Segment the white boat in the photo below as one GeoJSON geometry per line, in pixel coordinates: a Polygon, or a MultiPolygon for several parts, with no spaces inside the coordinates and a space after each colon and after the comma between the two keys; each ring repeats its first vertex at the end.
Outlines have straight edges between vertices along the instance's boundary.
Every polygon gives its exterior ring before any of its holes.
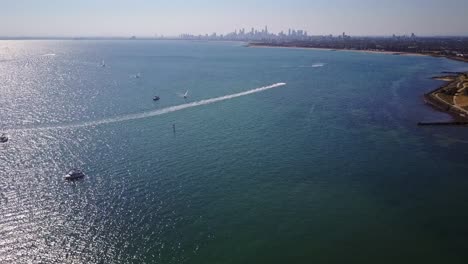
{"type": "Polygon", "coordinates": [[[69,173],[64,176],[64,179],[69,180],[74,180],[79,179],[84,177],[85,175],[81,170],[77,169],[72,169],[69,173]]]}

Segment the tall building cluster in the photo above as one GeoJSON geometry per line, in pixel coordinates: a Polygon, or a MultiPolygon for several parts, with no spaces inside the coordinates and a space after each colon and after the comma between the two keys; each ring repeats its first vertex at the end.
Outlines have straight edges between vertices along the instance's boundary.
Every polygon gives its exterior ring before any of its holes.
{"type": "Polygon", "coordinates": [[[203,40],[226,40],[249,41],[255,41],[276,40],[283,41],[288,40],[292,41],[301,40],[308,40],[309,38],[307,31],[303,30],[289,29],[286,33],[282,31],[276,34],[269,32],[268,28],[266,25],[264,29],[258,29],[252,28],[248,31],[244,28],[235,31],[224,35],[215,33],[202,35],[183,34],[178,37],[182,39],[203,40]]]}

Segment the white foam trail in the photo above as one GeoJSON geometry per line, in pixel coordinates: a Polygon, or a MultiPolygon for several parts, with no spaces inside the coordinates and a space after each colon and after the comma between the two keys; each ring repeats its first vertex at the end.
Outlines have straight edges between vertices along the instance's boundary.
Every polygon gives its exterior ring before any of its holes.
{"type": "Polygon", "coordinates": [[[199,101],[183,104],[169,107],[152,111],[145,112],[104,119],[74,124],[59,125],[55,125],[43,127],[25,128],[12,129],[8,129],[4,132],[27,131],[45,130],[60,129],[79,128],[91,126],[96,126],[126,121],[146,118],[165,114],[189,108],[205,105],[216,103],[222,101],[228,100],[239,97],[261,92],[278,87],[286,85],[286,83],[276,83],[271,85],[257,88],[237,93],[214,98],[201,100],[199,101]]]}
{"type": "Polygon", "coordinates": [[[326,64],[322,63],[317,63],[315,64],[314,64],[310,67],[315,68],[322,67],[326,64]]]}
{"type": "Polygon", "coordinates": [[[306,65],[296,66],[299,68],[316,68],[323,67],[327,64],[323,63],[315,63],[311,65],[306,65]]]}
{"type": "Polygon", "coordinates": [[[46,57],[44,56],[56,56],[56,54],[54,53],[47,53],[49,54],[44,54],[40,56],[46,57]]]}

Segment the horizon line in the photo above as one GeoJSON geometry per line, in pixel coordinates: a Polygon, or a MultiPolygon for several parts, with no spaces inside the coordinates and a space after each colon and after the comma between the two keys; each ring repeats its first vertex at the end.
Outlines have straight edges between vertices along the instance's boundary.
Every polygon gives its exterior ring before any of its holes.
{"type": "MultiPolygon", "coordinates": [[[[94,40],[134,40],[185,40],[180,36],[184,34],[180,34],[176,36],[171,36],[141,35],[142,36],[134,35],[125,36],[119,35],[114,36],[108,35],[97,35],[68,36],[60,35],[42,36],[33,35],[11,36],[4,36],[0,35],[0,40],[55,40],[94,40]]],[[[464,38],[468,37],[468,34],[452,35],[435,34],[433,35],[417,35],[418,38],[432,38],[430,37],[439,38],[455,38],[459,37],[464,38]]],[[[350,35],[351,37],[372,38],[389,38],[393,37],[393,33],[389,35],[350,35]]],[[[309,37],[329,37],[327,36],[332,35],[335,37],[340,35],[334,34],[327,34],[325,35],[309,35],[309,37]]],[[[192,35],[196,37],[206,35],[192,35]]],[[[408,36],[406,35],[398,35],[394,34],[397,36],[408,36]]],[[[241,40],[235,40],[237,41],[244,42],[241,40]]]]}

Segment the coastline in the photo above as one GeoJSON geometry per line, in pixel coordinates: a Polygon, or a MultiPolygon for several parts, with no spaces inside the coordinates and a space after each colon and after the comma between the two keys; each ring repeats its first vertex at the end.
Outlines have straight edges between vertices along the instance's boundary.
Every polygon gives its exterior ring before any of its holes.
{"type": "Polygon", "coordinates": [[[357,52],[373,54],[382,54],[402,56],[427,56],[439,58],[445,58],[449,59],[468,63],[468,58],[452,56],[443,55],[434,53],[428,53],[406,52],[392,51],[384,50],[360,49],[334,48],[336,49],[317,47],[306,46],[290,45],[292,46],[284,45],[273,44],[261,43],[247,43],[244,47],[255,48],[279,48],[300,49],[323,50],[329,51],[346,52],[357,52]]]}
{"type": "Polygon", "coordinates": [[[254,48],[278,48],[293,49],[316,50],[328,51],[343,52],[357,52],[361,53],[378,54],[396,55],[407,56],[432,56],[429,54],[416,53],[404,52],[399,52],[380,50],[368,50],[346,49],[333,49],[329,48],[313,47],[291,46],[270,45],[264,44],[260,44],[260,45],[248,43],[245,47],[254,48]]]}
{"type": "Polygon", "coordinates": [[[456,122],[468,122],[468,105],[465,103],[468,99],[468,72],[462,73],[458,72],[453,75],[435,76],[433,79],[440,80],[446,82],[445,84],[438,88],[425,94],[423,98],[426,103],[439,110],[450,114],[456,122]]]}

